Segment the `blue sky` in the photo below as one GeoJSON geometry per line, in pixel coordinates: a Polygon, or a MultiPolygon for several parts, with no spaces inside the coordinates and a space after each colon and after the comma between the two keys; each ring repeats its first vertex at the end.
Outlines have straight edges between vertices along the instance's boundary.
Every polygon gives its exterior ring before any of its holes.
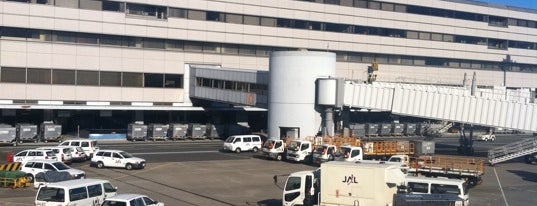
{"type": "Polygon", "coordinates": [[[494,4],[504,5],[520,7],[524,8],[528,8],[532,9],[537,10],[537,0],[477,0],[479,1],[486,2],[494,4]]]}

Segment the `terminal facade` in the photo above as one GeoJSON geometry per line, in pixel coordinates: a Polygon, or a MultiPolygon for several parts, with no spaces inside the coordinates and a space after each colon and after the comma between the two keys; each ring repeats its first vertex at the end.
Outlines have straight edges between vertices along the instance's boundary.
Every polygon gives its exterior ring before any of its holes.
{"type": "Polygon", "coordinates": [[[274,51],[328,51],[336,54],[335,77],[359,81],[367,81],[369,67],[375,62],[378,66],[376,81],[459,86],[475,72],[477,87],[537,88],[537,11],[465,1],[421,0],[396,1],[342,0],[213,1],[209,0],[168,1],[162,0],[141,1],[61,0],[0,0],[0,96],[1,122],[14,125],[21,122],[38,124],[43,121],[53,121],[62,125],[66,134],[81,129],[102,129],[102,131],[127,128],[127,124],[136,121],[151,123],[183,122],[188,123],[238,124],[256,131],[266,129],[267,109],[253,106],[234,106],[190,97],[189,88],[194,86],[262,93],[267,90],[269,85],[214,78],[190,78],[190,65],[202,65],[239,70],[268,71],[270,54],[274,51]]]}

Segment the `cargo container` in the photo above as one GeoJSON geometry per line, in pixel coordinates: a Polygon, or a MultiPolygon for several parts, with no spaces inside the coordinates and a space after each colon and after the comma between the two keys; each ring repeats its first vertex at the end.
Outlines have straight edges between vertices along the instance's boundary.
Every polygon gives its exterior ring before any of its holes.
{"type": "Polygon", "coordinates": [[[128,125],[127,136],[127,140],[132,141],[142,140],[145,141],[147,140],[147,133],[148,129],[147,125],[144,124],[132,123],[128,125]]]}
{"type": "Polygon", "coordinates": [[[392,131],[392,124],[390,123],[381,123],[383,124],[379,124],[379,135],[382,136],[390,136],[392,131]]]}
{"type": "Polygon", "coordinates": [[[166,124],[159,124],[153,123],[148,125],[148,139],[150,139],[154,141],[157,140],[166,140],[167,138],[168,125],[166,124]]]}
{"type": "Polygon", "coordinates": [[[188,133],[188,137],[190,137],[192,139],[205,139],[206,137],[206,132],[207,130],[206,125],[199,124],[195,123],[191,123],[190,125],[189,123],[188,133]]]}
{"type": "Polygon", "coordinates": [[[399,136],[404,135],[405,124],[397,123],[392,123],[391,134],[391,135],[395,136],[399,136]]]}
{"type": "Polygon", "coordinates": [[[186,139],[187,137],[188,128],[188,124],[184,124],[170,123],[167,135],[168,133],[168,138],[172,140],[186,139]]]}
{"type": "Polygon", "coordinates": [[[369,137],[370,136],[378,136],[379,130],[378,124],[374,124],[368,123],[369,124],[365,124],[365,136],[369,137]]]}
{"type": "Polygon", "coordinates": [[[38,130],[37,125],[31,124],[20,123],[16,125],[16,132],[17,138],[19,141],[20,142],[30,141],[37,142],[38,140],[37,136],[38,130]]]}
{"type": "Polygon", "coordinates": [[[407,123],[405,124],[404,125],[404,135],[409,136],[417,135],[416,134],[417,125],[413,123],[407,123]]]}
{"type": "Polygon", "coordinates": [[[0,124],[0,143],[5,144],[13,144],[13,146],[17,146],[18,145],[18,141],[16,137],[16,128],[6,124],[0,124]]]}
{"type": "Polygon", "coordinates": [[[60,141],[61,137],[62,130],[62,126],[60,125],[55,124],[51,122],[44,122],[40,125],[39,130],[39,135],[40,139],[42,142],[55,141],[60,141]]]}
{"type": "Polygon", "coordinates": [[[413,141],[415,149],[414,151],[416,156],[417,155],[431,155],[435,153],[435,142],[433,141],[417,140],[415,140],[413,141]]]}

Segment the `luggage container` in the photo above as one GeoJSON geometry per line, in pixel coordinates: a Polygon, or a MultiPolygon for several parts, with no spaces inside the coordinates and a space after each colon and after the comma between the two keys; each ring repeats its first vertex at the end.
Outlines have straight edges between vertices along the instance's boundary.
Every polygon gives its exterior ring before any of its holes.
{"type": "Polygon", "coordinates": [[[0,143],[7,144],[13,144],[13,146],[17,146],[18,142],[17,138],[16,137],[16,128],[6,124],[0,124],[0,143]]]}
{"type": "Polygon", "coordinates": [[[415,151],[415,155],[419,156],[420,155],[431,155],[435,153],[435,143],[434,141],[416,140],[412,142],[414,142],[415,151]]]}
{"type": "Polygon", "coordinates": [[[147,140],[147,132],[148,128],[147,125],[143,124],[132,123],[128,125],[127,136],[127,140],[131,141],[142,140],[147,140]]]}
{"type": "Polygon", "coordinates": [[[417,135],[416,134],[416,129],[417,125],[413,123],[406,123],[404,129],[404,135],[409,136],[417,135]]]}
{"type": "Polygon", "coordinates": [[[167,138],[168,125],[162,124],[149,124],[148,129],[148,139],[150,139],[154,141],[157,140],[166,140],[167,138]]]}
{"type": "Polygon", "coordinates": [[[379,124],[379,135],[382,136],[389,136],[391,135],[392,125],[391,123],[381,123],[383,124],[379,124]]]}
{"type": "Polygon", "coordinates": [[[52,122],[44,122],[40,125],[39,129],[39,133],[40,141],[44,142],[53,141],[60,141],[61,137],[62,130],[62,126],[60,125],[55,124],[52,122]]]}
{"type": "Polygon", "coordinates": [[[210,140],[215,139],[219,139],[221,135],[219,133],[216,125],[210,124],[207,125],[207,130],[206,134],[207,138],[212,139],[210,140]]]}
{"type": "Polygon", "coordinates": [[[37,125],[31,124],[20,123],[16,125],[16,132],[17,138],[19,141],[20,142],[31,141],[36,142],[38,141],[37,137],[37,133],[38,129],[37,130],[37,125]]]}
{"type": "Polygon", "coordinates": [[[365,137],[366,135],[365,125],[363,124],[350,124],[349,127],[351,132],[350,136],[353,137],[365,137]]]}
{"type": "Polygon", "coordinates": [[[182,124],[170,123],[167,135],[168,133],[168,138],[172,140],[186,139],[187,137],[188,128],[188,124],[182,124]]]}
{"type": "Polygon", "coordinates": [[[206,125],[199,124],[195,123],[190,123],[192,124],[189,124],[188,136],[192,139],[205,139],[207,130],[206,125]]]}
{"type": "Polygon", "coordinates": [[[379,130],[379,124],[374,124],[368,123],[366,124],[365,125],[365,136],[378,136],[379,130]]]}
{"type": "Polygon", "coordinates": [[[391,134],[391,135],[396,136],[402,136],[404,133],[405,125],[400,123],[392,123],[391,134]]]}

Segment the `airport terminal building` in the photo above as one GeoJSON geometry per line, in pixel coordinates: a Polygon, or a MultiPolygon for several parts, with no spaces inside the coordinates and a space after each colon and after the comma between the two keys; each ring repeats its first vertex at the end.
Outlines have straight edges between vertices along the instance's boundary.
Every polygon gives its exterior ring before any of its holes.
{"type": "Polygon", "coordinates": [[[66,133],[81,129],[109,129],[126,128],[129,122],[162,123],[174,122],[227,124],[238,122],[255,130],[266,129],[266,108],[256,105],[234,106],[190,97],[190,88],[194,86],[226,90],[238,90],[267,95],[267,81],[250,82],[230,77],[191,76],[192,66],[203,66],[226,70],[267,72],[269,68],[269,58],[272,51],[328,51],[336,54],[336,77],[350,80],[367,81],[369,67],[374,63],[378,64],[377,81],[384,82],[453,85],[462,85],[465,75],[472,76],[475,72],[478,87],[537,88],[537,11],[461,0],[239,0],[121,0],[1,0],[0,5],[0,123],[16,124],[21,122],[34,123],[54,121],[62,125],[66,133]]]}

